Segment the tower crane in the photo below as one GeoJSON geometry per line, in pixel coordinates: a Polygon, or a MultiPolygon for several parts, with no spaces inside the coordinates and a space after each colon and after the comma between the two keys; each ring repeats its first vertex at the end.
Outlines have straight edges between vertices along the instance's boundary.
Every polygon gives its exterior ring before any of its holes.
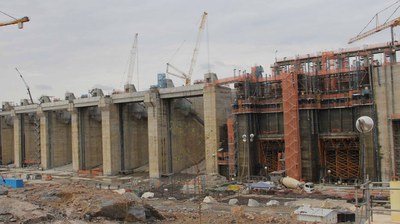
{"type": "MultiPolygon", "coordinates": [[[[379,25],[378,19],[378,15],[382,12],[388,9],[394,5],[400,2],[400,0],[396,1],[396,2],[382,10],[375,14],[375,15],[370,21],[358,35],[352,38],[348,41],[348,44],[350,44],[367,37],[388,28],[391,28],[391,40],[392,44],[394,43],[394,39],[393,28],[400,25],[400,17],[398,17],[394,19],[389,21],[390,17],[382,24],[379,25]],[[376,27],[372,29],[365,32],[363,32],[365,29],[375,18],[376,22],[376,27]]],[[[391,15],[392,16],[397,10],[400,6],[400,4],[394,11],[391,15]]]]}
{"type": "Polygon", "coordinates": [[[188,73],[186,73],[178,69],[174,66],[167,62],[167,66],[166,73],[181,78],[185,80],[185,85],[190,85],[191,83],[191,79],[192,75],[196,62],[199,50],[200,43],[202,38],[202,33],[203,33],[208,13],[207,12],[203,12],[203,13],[200,24],[196,42],[191,61],[188,73]],[[180,73],[181,74],[177,74],[170,71],[169,68],[171,68],[180,73]]]}

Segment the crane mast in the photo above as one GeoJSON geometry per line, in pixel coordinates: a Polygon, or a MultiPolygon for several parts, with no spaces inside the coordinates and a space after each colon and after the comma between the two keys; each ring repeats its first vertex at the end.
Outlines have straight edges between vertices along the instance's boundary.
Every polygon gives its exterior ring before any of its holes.
{"type": "Polygon", "coordinates": [[[133,75],[136,59],[137,50],[138,38],[138,33],[136,33],[135,36],[133,45],[131,51],[130,63],[129,64],[128,71],[127,84],[132,84],[133,75]]]}
{"type": "Polygon", "coordinates": [[[30,98],[30,100],[32,104],[34,103],[33,100],[30,90],[30,88],[20,72],[17,68],[15,68],[18,73],[19,73],[20,77],[24,83],[27,90],[28,94],[30,98]]]}
{"type": "Polygon", "coordinates": [[[189,83],[190,86],[192,74],[195,66],[199,50],[199,46],[201,41],[203,31],[204,31],[205,24],[208,13],[206,12],[204,12],[202,16],[201,22],[199,27],[199,31],[197,37],[196,44],[194,49],[192,58],[189,71],[188,74],[188,78],[187,82],[189,83]]]}

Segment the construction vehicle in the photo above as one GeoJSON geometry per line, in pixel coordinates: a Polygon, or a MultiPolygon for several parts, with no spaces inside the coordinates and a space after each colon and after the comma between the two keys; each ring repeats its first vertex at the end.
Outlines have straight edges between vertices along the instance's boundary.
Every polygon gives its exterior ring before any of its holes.
{"type": "Polygon", "coordinates": [[[203,31],[204,31],[205,24],[208,13],[204,12],[201,20],[198,33],[195,47],[193,53],[190,66],[189,71],[186,73],[177,68],[169,63],[167,63],[167,66],[166,73],[185,80],[185,85],[190,85],[191,83],[191,79],[194,68],[195,67],[198,54],[203,31]],[[174,70],[180,74],[173,73],[175,72],[171,72],[169,68],[170,68],[174,70]]]}

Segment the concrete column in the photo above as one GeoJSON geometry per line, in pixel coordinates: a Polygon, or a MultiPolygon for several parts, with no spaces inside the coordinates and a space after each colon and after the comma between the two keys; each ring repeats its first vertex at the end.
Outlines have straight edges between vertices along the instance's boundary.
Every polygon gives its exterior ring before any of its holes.
{"type": "Polygon", "coordinates": [[[219,130],[217,122],[217,116],[216,93],[216,86],[206,86],[204,89],[204,120],[205,142],[205,150],[206,172],[207,174],[218,173],[217,156],[216,157],[219,144],[219,130]]]}
{"type": "Polygon", "coordinates": [[[80,167],[80,159],[79,152],[80,146],[79,125],[79,116],[78,109],[74,107],[73,103],[70,103],[69,106],[68,110],[71,114],[71,134],[72,154],[72,166],[74,171],[79,171],[80,167]]]}
{"type": "Polygon", "coordinates": [[[21,135],[21,121],[19,115],[15,113],[14,109],[11,113],[13,118],[14,134],[14,165],[17,167],[21,167],[22,165],[21,143],[22,136],[21,135]]]}
{"type": "Polygon", "coordinates": [[[151,89],[145,93],[145,99],[144,101],[148,111],[148,130],[149,158],[149,174],[150,178],[159,178],[164,171],[165,173],[165,146],[166,148],[165,142],[166,128],[165,115],[162,100],[160,99],[158,89],[151,89]]]}
{"type": "Polygon", "coordinates": [[[204,88],[203,96],[204,104],[204,120],[205,142],[205,150],[206,172],[207,174],[218,173],[218,159],[217,154],[218,150],[221,146],[220,129],[227,121],[228,115],[232,114],[231,113],[231,96],[230,89],[222,87],[211,85],[207,86],[207,84],[204,88]]]}
{"type": "Polygon", "coordinates": [[[40,119],[40,138],[41,162],[41,166],[43,169],[47,169],[51,168],[50,153],[49,149],[48,128],[48,120],[47,113],[42,110],[43,109],[39,107],[37,113],[40,119]]]}
{"type": "Polygon", "coordinates": [[[112,103],[110,98],[102,98],[100,101],[99,108],[101,108],[102,124],[102,142],[103,164],[103,175],[114,175],[121,171],[120,132],[119,134],[119,119],[118,106],[112,103]]]}
{"type": "Polygon", "coordinates": [[[373,73],[374,87],[374,95],[377,111],[377,120],[379,121],[376,125],[379,131],[378,137],[379,141],[379,153],[381,157],[381,169],[380,167],[382,181],[390,181],[395,173],[395,154],[392,124],[393,115],[400,113],[400,105],[397,103],[396,98],[400,93],[400,77],[397,75],[400,71],[400,66],[396,65],[392,65],[394,75],[392,79],[391,74],[391,65],[383,65],[382,67],[374,68],[373,73]]]}

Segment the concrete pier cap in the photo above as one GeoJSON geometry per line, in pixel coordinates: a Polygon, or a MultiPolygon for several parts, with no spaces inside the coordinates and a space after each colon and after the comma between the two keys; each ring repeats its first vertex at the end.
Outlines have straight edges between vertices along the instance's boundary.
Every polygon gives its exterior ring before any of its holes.
{"type": "Polygon", "coordinates": [[[205,74],[204,75],[204,79],[206,83],[211,83],[217,80],[218,80],[217,74],[215,73],[207,73],[205,74]]]}

